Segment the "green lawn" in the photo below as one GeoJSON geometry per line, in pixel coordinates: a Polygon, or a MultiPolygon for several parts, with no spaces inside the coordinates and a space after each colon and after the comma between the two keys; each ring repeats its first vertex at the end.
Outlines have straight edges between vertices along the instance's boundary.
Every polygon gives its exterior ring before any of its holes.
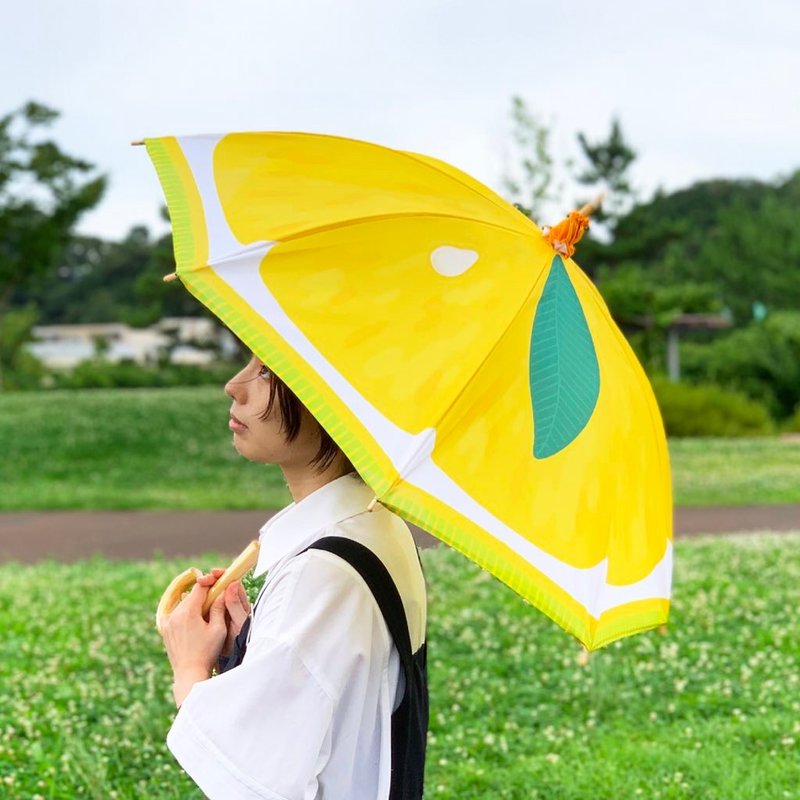
{"type": "Polygon", "coordinates": [[[735,505],[785,503],[800,503],[800,441],[767,437],[748,439],[687,439],[671,440],[669,444],[674,484],[675,504],[680,505],[735,505]]]}
{"type": "MultiPolygon", "coordinates": [[[[290,500],[277,468],[247,463],[233,450],[227,424],[230,401],[219,388],[193,387],[176,389],[100,390],[24,393],[0,395],[0,510],[161,508],[180,509],[270,508],[283,505],[290,500]]],[[[740,440],[681,440],[670,442],[676,504],[684,505],[800,502],[800,443],[769,438],[740,440]]]]}
{"type": "MultiPolygon", "coordinates": [[[[494,798],[568,800],[636,798],[696,798],[700,800],[769,800],[800,797],[800,620],[797,610],[800,581],[800,532],[678,541],[672,615],[666,636],[654,631],[632,637],[594,654],[586,667],[579,666],[577,644],[507,588],[446,547],[422,552],[429,590],[429,668],[431,715],[425,797],[459,800],[494,798]]],[[[97,559],[73,565],[0,566],[0,635],[5,649],[0,668],[0,794],[9,798],[201,798],[173,760],[163,741],[174,714],[167,661],[153,626],[153,610],[163,587],[184,562],[118,563],[97,559]]],[[[206,568],[218,561],[210,553],[195,563],[206,568]]]]}

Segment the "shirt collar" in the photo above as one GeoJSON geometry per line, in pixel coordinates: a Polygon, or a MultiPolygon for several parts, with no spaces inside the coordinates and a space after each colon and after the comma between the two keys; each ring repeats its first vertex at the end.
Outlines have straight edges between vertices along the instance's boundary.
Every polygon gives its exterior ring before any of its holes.
{"type": "Polygon", "coordinates": [[[366,510],[369,503],[374,498],[374,492],[354,473],[349,473],[322,486],[298,502],[290,504],[268,520],[260,530],[259,540],[260,546],[258,559],[253,574],[257,576],[272,569],[282,559],[295,555],[319,538],[317,534],[325,527],[342,521],[366,510]]]}

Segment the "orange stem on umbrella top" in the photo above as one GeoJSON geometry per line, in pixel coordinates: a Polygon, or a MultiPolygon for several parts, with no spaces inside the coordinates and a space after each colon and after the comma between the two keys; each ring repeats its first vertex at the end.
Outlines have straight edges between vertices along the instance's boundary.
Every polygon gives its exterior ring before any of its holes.
{"type": "Polygon", "coordinates": [[[594,201],[585,205],[579,210],[571,212],[564,220],[546,231],[543,238],[558,252],[570,258],[574,253],[575,246],[589,226],[589,215],[598,208],[602,199],[602,195],[594,201]]]}

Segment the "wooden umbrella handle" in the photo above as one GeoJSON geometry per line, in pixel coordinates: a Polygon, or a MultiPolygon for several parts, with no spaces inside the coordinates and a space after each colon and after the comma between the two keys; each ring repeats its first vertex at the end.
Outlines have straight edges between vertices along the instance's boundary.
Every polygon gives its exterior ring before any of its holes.
{"type": "Polygon", "coordinates": [[[158,604],[156,612],[156,627],[159,633],[163,633],[163,627],[164,623],[175,607],[180,601],[185,593],[189,591],[196,581],[202,576],[202,572],[194,567],[191,567],[175,577],[166,588],[158,604]]]}
{"type": "Polygon", "coordinates": [[[225,590],[229,584],[242,578],[248,571],[254,567],[257,561],[259,552],[259,540],[253,540],[248,545],[235,559],[210,589],[203,605],[202,613],[205,616],[215,601],[225,590]]]}
{"type": "MultiPolygon", "coordinates": [[[[259,540],[253,540],[234,560],[210,589],[202,607],[202,615],[206,616],[212,604],[224,591],[229,584],[241,578],[256,564],[259,551],[259,540]]],[[[168,585],[161,598],[156,611],[156,627],[160,633],[166,619],[185,594],[196,582],[202,575],[201,571],[193,567],[180,574],[168,585]]]]}

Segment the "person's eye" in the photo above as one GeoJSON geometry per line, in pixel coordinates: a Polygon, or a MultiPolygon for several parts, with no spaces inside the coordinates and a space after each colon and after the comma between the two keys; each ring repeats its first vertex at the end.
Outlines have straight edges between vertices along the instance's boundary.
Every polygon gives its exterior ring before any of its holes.
{"type": "Polygon", "coordinates": [[[271,372],[265,365],[261,365],[258,371],[258,376],[265,379],[269,379],[271,372]]]}

